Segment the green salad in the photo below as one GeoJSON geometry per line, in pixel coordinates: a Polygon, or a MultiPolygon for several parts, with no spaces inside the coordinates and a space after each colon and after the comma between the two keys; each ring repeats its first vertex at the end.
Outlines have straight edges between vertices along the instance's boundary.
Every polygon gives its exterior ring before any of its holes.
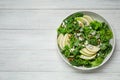
{"type": "Polygon", "coordinates": [[[113,37],[113,34],[111,30],[108,25],[104,22],[103,22],[96,20],[90,16],[88,15],[84,15],[83,13],[79,12],[78,12],[71,15],[65,19],[63,21],[57,30],[57,41],[60,51],[67,59],[71,65],[76,66],[93,67],[100,65],[106,57],[111,51],[112,49],[112,44],[111,46],[110,41],[113,37]]]}

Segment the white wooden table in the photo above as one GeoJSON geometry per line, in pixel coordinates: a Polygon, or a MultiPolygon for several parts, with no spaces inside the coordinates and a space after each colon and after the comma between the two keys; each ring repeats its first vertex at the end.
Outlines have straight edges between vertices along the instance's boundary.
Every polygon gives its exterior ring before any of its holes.
{"type": "Polygon", "coordinates": [[[120,0],[0,0],[0,80],[120,80],[120,27],[120,0]],[[80,11],[82,10],[92,11],[101,15],[107,19],[109,23],[111,23],[115,32],[116,38],[116,48],[114,53],[111,59],[105,65],[98,69],[87,73],[74,70],[66,64],[65,64],[58,54],[56,48],[56,29],[64,18],[70,14],[74,12],[80,11]]]}

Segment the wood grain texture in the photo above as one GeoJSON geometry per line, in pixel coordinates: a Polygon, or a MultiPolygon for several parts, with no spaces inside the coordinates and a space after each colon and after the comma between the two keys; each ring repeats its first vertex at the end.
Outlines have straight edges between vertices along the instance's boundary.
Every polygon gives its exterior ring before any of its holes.
{"type": "Polygon", "coordinates": [[[54,80],[67,80],[65,79],[74,80],[80,80],[78,79],[86,80],[93,79],[97,79],[99,78],[101,80],[114,80],[112,79],[116,80],[119,80],[119,75],[120,77],[119,73],[102,73],[104,74],[96,73],[84,73],[74,72],[70,73],[62,72],[1,72],[0,75],[0,79],[3,80],[11,80],[9,79],[14,80],[48,80],[48,79],[52,80],[56,79],[54,80]]]}
{"type": "MultiPolygon", "coordinates": [[[[58,72],[58,73],[60,72],[71,73],[75,71],[77,71],[73,69],[67,65],[66,64],[57,53],[57,51],[55,50],[40,50],[42,49],[37,50],[33,49],[34,50],[28,49],[20,50],[16,50],[8,49],[10,50],[2,49],[4,50],[0,50],[0,71],[3,72],[58,72]]],[[[119,56],[116,56],[120,53],[115,51],[115,52],[110,60],[111,61],[108,61],[105,65],[98,69],[94,71],[94,70],[90,72],[97,73],[120,73],[119,66],[119,56]]]]}
{"type": "Polygon", "coordinates": [[[0,80],[53,80],[67,80],[65,79],[74,80],[87,80],[91,79],[96,80],[98,79],[103,80],[119,80],[120,78],[120,58],[119,54],[120,48],[120,26],[119,28],[120,22],[120,0],[0,0],[0,80]],[[78,11],[82,11],[83,10],[92,11],[97,13],[104,17],[112,26],[115,32],[116,38],[116,48],[111,58],[106,64],[99,68],[95,70],[87,72],[84,72],[75,70],[66,64],[60,57],[57,51],[56,46],[56,30],[64,18],[69,15],[73,13],[78,11]]]}
{"type": "Polygon", "coordinates": [[[49,49],[47,50],[51,49],[55,49],[56,47],[56,35],[55,30],[2,30],[0,31],[1,35],[0,33],[1,38],[0,41],[1,39],[0,43],[1,47],[0,48],[3,49],[49,49]]]}
{"type": "MultiPolygon", "coordinates": [[[[46,30],[56,30],[57,28],[60,24],[64,18],[71,14],[75,12],[81,11],[85,11],[82,9],[78,10],[0,10],[0,29],[13,29],[11,30],[15,29],[22,30],[20,29],[24,30],[28,29],[32,30],[34,29],[39,30],[37,29],[41,30],[45,29],[46,30]]],[[[120,17],[120,10],[86,10],[89,11],[95,12],[97,13],[104,17],[108,22],[112,24],[114,29],[119,29],[118,24],[119,26],[120,20],[119,21],[120,17]]]]}
{"type": "MultiPolygon", "coordinates": [[[[0,30],[0,37],[1,35],[0,40],[0,49],[42,49],[55,50],[56,48],[56,43],[57,45],[56,40],[56,35],[57,37],[56,32],[56,30],[0,30]]],[[[119,37],[116,37],[116,40],[119,40],[120,39],[119,36],[119,32],[118,32],[120,29],[116,30],[113,30],[117,33],[115,34],[119,37]]],[[[119,43],[120,45],[120,42],[117,42],[116,49],[116,50],[120,50],[119,43]]]]}
{"type": "Polygon", "coordinates": [[[86,9],[120,9],[120,0],[90,0],[92,1],[86,0],[74,0],[76,1],[72,0],[21,0],[23,1],[19,0],[11,0],[13,1],[7,0],[0,0],[0,9],[16,9],[14,10],[19,9],[44,9],[42,10],[47,9],[57,9],[55,10],[60,9],[77,9],[81,8],[86,9]]]}

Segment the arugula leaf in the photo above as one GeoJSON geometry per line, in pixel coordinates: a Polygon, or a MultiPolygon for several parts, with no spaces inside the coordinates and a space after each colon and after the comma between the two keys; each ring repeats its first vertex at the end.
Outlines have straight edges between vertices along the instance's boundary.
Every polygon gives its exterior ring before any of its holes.
{"type": "Polygon", "coordinates": [[[108,54],[109,54],[112,49],[112,45],[110,44],[105,43],[107,44],[107,48],[106,46],[104,50],[101,49],[98,54],[100,55],[96,57],[94,61],[91,62],[91,65],[94,67],[100,65],[108,54]]]}
{"type": "Polygon", "coordinates": [[[94,30],[98,30],[98,29],[102,28],[102,23],[101,23],[97,21],[94,21],[90,23],[90,25],[94,30]]]}
{"type": "Polygon", "coordinates": [[[78,47],[77,49],[76,47],[75,50],[70,54],[73,54],[75,56],[80,54],[79,51],[78,47]]]}
{"type": "Polygon", "coordinates": [[[100,57],[97,58],[93,61],[91,63],[93,67],[100,65],[103,61],[104,59],[100,57]]]}
{"type": "Polygon", "coordinates": [[[63,22],[66,27],[63,27],[61,23],[61,25],[58,29],[57,31],[59,35],[61,32],[63,34],[70,33],[74,33],[74,31],[78,31],[80,28],[78,23],[76,23],[78,22],[74,20],[74,17],[82,17],[84,15],[82,13],[78,12],[69,16],[65,19],[64,18],[63,22]]]}
{"type": "Polygon", "coordinates": [[[69,57],[70,55],[70,50],[69,46],[66,45],[63,50],[62,53],[66,56],[64,57],[69,57]]]}
{"type": "Polygon", "coordinates": [[[78,59],[74,59],[71,61],[69,62],[74,66],[82,66],[91,67],[90,61],[81,59],[80,58],[78,59]]]}
{"type": "Polygon", "coordinates": [[[74,45],[74,43],[76,39],[74,35],[72,34],[71,33],[70,42],[70,47],[71,49],[74,45]]]}
{"type": "Polygon", "coordinates": [[[89,26],[85,26],[83,29],[83,31],[86,36],[91,32],[91,28],[89,26]]]}
{"type": "Polygon", "coordinates": [[[97,41],[96,37],[91,37],[93,38],[88,39],[88,43],[93,45],[96,46],[98,45],[98,39],[97,41]]]}
{"type": "Polygon", "coordinates": [[[103,50],[107,49],[107,46],[108,48],[110,44],[108,43],[110,42],[105,42],[106,43],[102,43],[100,46],[100,49],[103,50]]]}
{"type": "Polygon", "coordinates": [[[113,36],[112,31],[109,29],[107,29],[106,32],[105,37],[106,35],[106,40],[110,40],[113,36]]]}
{"type": "Polygon", "coordinates": [[[75,13],[69,16],[65,19],[64,20],[64,21],[68,21],[69,23],[73,22],[75,17],[83,17],[83,13],[79,12],[78,12],[76,13],[75,13]]]}
{"type": "Polygon", "coordinates": [[[112,40],[113,35],[111,30],[110,29],[104,30],[102,29],[100,32],[100,36],[101,42],[106,42],[110,40],[111,38],[112,40]]]}
{"type": "Polygon", "coordinates": [[[74,46],[78,46],[80,41],[79,39],[76,39],[74,43],[74,46]]]}
{"type": "Polygon", "coordinates": [[[96,21],[92,21],[89,26],[80,27],[79,23],[77,22],[76,17],[83,17],[83,14],[79,12],[74,14],[73,14],[69,16],[65,19],[64,19],[62,24],[60,26],[57,31],[58,35],[60,34],[64,34],[65,35],[67,33],[71,35],[70,38],[69,44],[71,45],[67,46],[66,45],[62,51],[61,49],[62,54],[66,57],[73,66],[79,66],[92,67],[100,65],[106,57],[110,52],[112,49],[112,45],[110,43],[110,39],[114,38],[113,37],[113,34],[110,28],[109,29],[109,25],[104,22],[96,21]],[[90,60],[81,59],[80,57],[81,53],[79,51],[83,48],[84,48],[83,44],[84,44],[86,40],[87,40],[89,44],[96,46],[100,44],[101,43],[99,52],[96,53],[100,55],[97,55],[94,59],[90,60]],[[85,40],[79,40],[79,37],[81,37],[85,40]]]}

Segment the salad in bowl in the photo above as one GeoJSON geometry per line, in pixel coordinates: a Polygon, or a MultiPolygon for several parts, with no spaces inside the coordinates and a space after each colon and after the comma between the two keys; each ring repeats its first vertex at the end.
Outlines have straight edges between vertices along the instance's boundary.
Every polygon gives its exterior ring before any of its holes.
{"type": "Polygon", "coordinates": [[[86,11],[80,11],[82,12],[78,12],[74,13],[63,20],[60,26],[58,27],[57,32],[57,42],[58,50],[64,61],[73,67],[77,69],[85,70],[89,70],[97,68],[102,65],[109,59],[113,52],[115,44],[115,37],[111,26],[104,18],[97,14],[92,12],[86,11]]]}

